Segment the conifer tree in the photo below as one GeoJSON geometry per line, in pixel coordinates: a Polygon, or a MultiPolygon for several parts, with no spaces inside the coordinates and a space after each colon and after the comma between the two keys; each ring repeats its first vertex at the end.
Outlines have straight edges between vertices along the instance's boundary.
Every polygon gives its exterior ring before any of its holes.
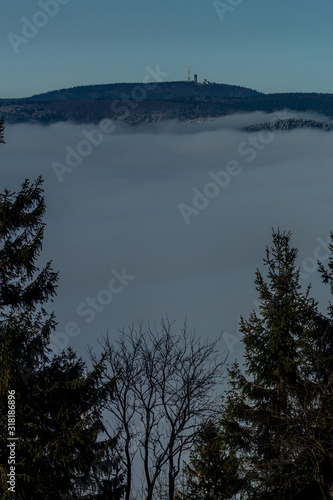
{"type": "Polygon", "coordinates": [[[290,233],[273,232],[273,245],[271,249],[267,248],[264,263],[267,267],[267,282],[257,269],[255,282],[259,297],[259,312],[252,312],[248,320],[241,319],[241,329],[245,351],[244,371],[236,361],[230,372],[230,390],[224,406],[223,424],[231,449],[241,450],[243,465],[247,471],[245,476],[252,484],[247,493],[247,498],[262,500],[321,498],[315,470],[303,450],[309,424],[302,413],[307,403],[313,402],[314,394],[309,392],[309,357],[305,346],[317,336],[319,330],[317,304],[309,295],[309,288],[302,294],[300,282],[300,273],[295,264],[297,250],[290,247],[290,233]]]}
{"type": "MultiPolygon", "coordinates": [[[[224,399],[222,419],[203,430],[196,445],[189,465],[186,469],[187,482],[182,493],[185,498],[230,498],[246,500],[331,500],[333,495],[333,307],[330,303],[328,318],[318,312],[317,303],[309,296],[310,287],[302,294],[299,269],[295,265],[297,250],[290,247],[290,233],[273,232],[273,247],[266,250],[267,277],[257,270],[255,283],[259,294],[259,310],[252,313],[247,321],[241,319],[241,328],[245,350],[244,366],[235,363],[229,371],[231,388],[224,399]],[[234,493],[229,488],[228,477],[233,477],[234,493]]],[[[318,266],[324,282],[330,284],[333,294],[333,237],[332,233],[331,254],[327,271],[322,264],[318,266]]]]}
{"type": "Polygon", "coordinates": [[[1,462],[0,466],[2,498],[34,499],[58,499],[64,496],[90,493],[108,494],[116,499],[122,496],[122,478],[111,452],[113,443],[100,441],[99,437],[104,430],[100,405],[104,397],[101,382],[104,371],[103,361],[98,362],[92,371],[88,372],[84,362],[70,349],[52,358],[49,346],[50,335],[56,324],[54,316],[45,311],[44,304],[55,295],[58,276],[52,269],[50,262],[40,271],[36,263],[42,248],[44,225],[42,221],[45,211],[41,176],[33,184],[26,180],[17,194],[6,190],[0,196],[0,437],[1,462]],[[11,431],[15,437],[15,485],[13,490],[8,482],[9,467],[8,458],[8,399],[16,411],[11,431]]]}
{"type": "MultiPolygon", "coordinates": [[[[328,317],[320,315],[319,322],[320,326],[317,331],[314,339],[310,338],[307,344],[308,364],[311,368],[306,392],[312,396],[312,403],[307,405],[307,411],[304,411],[312,425],[308,430],[303,448],[308,450],[308,460],[316,470],[320,488],[323,498],[332,499],[333,495],[333,305],[331,301],[328,308],[328,317]]],[[[330,236],[331,240],[329,247],[330,253],[327,270],[322,263],[318,261],[318,268],[324,283],[329,284],[331,293],[333,296],[333,232],[330,236]]]]}
{"type": "Polygon", "coordinates": [[[228,500],[234,498],[234,496],[244,490],[245,482],[241,477],[240,468],[240,458],[228,448],[226,441],[226,437],[222,429],[212,421],[210,421],[202,427],[195,442],[194,448],[190,456],[190,461],[184,470],[186,481],[184,490],[178,492],[177,500],[228,500]]]}

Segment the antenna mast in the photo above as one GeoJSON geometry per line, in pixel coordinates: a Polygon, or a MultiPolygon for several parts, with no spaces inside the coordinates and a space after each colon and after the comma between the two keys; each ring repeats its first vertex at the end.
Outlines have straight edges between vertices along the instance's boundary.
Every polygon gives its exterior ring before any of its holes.
{"type": "Polygon", "coordinates": [[[188,63],[188,82],[191,82],[190,71],[190,60],[188,63]]]}

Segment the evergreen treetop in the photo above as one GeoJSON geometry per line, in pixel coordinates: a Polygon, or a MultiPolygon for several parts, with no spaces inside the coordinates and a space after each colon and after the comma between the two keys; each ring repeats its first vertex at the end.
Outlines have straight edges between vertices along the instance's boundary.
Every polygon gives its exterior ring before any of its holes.
{"type": "Polygon", "coordinates": [[[267,248],[264,263],[267,269],[266,277],[257,269],[255,282],[259,297],[258,312],[253,311],[248,320],[241,319],[240,330],[243,334],[245,353],[244,371],[236,362],[230,370],[230,389],[225,400],[222,422],[231,449],[242,457],[246,478],[251,482],[247,492],[249,499],[263,500],[320,498],[321,484],[316,468],[321,466],[319,454],[314,462],[310,456],[311,452],[307,438],[311,428],[310,409],[317,407],[320,396],[318,386],[314,390],[313,381],[316,376],[316,360],[310,358],[309,345],[318,344],[318,339],[323,338],[328,324],[318,313],[317,304],[309,295],[309,288],[303,293],[301,289],[299,270],[296,265],[297,250],[290,247],[291,233],[273,231],[273,248],[267,248]]]}

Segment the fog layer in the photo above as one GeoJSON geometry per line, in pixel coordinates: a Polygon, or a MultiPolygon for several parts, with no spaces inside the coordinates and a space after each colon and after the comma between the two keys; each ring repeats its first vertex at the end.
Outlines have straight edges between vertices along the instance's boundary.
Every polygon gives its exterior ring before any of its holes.
{"type": "Polygon", "coordinates": [[[45,180],[45,195],[47,205],[45,243],[41,262],[52,259],[54,268],[60,271],[58,295],[52,305],[59,323],[53,345],[55,353],[62,346],[71,345],[83,355],[87,344],[96,346],[98,338],[109,329],[111,337],[117,328],[129,325],[141,318],[145,321],[157,321],[166,313],[180,325],[187,315],[189,325],[204,337],[214,337],[222,332],[230,334],[222,339],[221,347],[236,355],[240,347],[229,339],[237,340],[237,321],[240,314],[246,317],[253,308],[256,297],[253,281],[256,267],[261,267],[266,245],[271,242],[271,227],[292,231],[294,245],[300,249],[299,264],[302,268],[302,285],[314,282],[313,292],[321,299],[324,311],[329,296],[314,270],[316,255],[327,261],[326,239],[333,227],[332,208],[332,133],[310,130],[252,134],[238,131],[237,127],[281,117],[255,113],[230,117],[199,124],[181,125],[171,122],[145,129],[122,129],[107,122],[97,125],[75,125],[60,123],[47,127],[28,125],[6,126],[5,135],[6,145],[1,146],[1,189],[17,190],[25,178],[32,180],[42,174],[45,180]]]}

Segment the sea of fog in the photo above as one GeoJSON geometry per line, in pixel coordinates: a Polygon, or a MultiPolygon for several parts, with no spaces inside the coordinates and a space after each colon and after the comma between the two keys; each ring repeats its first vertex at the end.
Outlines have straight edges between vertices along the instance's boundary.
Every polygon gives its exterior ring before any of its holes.
{"type": "Polygon", "coordinates": [[[257,134],[242,133],[237,127],[270,120],[276,116],[254,113],[223,118],[204,123],[182,125],[172,122],[141,128],[125,128],[106,121],[98,125],[76,125],[61,123],[45,127],[36,125],[7,125],[5,132],[6,145],[0,146],[1,192],[5,188],[17,191],[25,178],[32,180],[43,174],[47,208],[45,241],[40,264],[52,259],[54,269],[60,271],[58,295],[48,309],[55,311],[58,324],[52,343],[54,352],[69,345],[85,357],[88,343],[98,352],[98,339],[107,332],[114,338],[117,329],[142,321],[158,324],[161,317],[167,314],[179,329],[185,320],[203,338],[214,338],[223,333],[219,346],[233,357],[242,356],[237,332],[239,315],[247,317],[256,304],[254,277],[257,266],[261,269],[266,245],[270,245],[272,227],[292,232],[292,244],[299,249],[298,263],[301,267],[302,287],[313,283],[312,293],[320,302],[321,311],[325,312],[330,296],[315,269],[317,257],[327,263],[327,239],[333,227],[332,170],[332,133],[311,129],[257,134]]]}

